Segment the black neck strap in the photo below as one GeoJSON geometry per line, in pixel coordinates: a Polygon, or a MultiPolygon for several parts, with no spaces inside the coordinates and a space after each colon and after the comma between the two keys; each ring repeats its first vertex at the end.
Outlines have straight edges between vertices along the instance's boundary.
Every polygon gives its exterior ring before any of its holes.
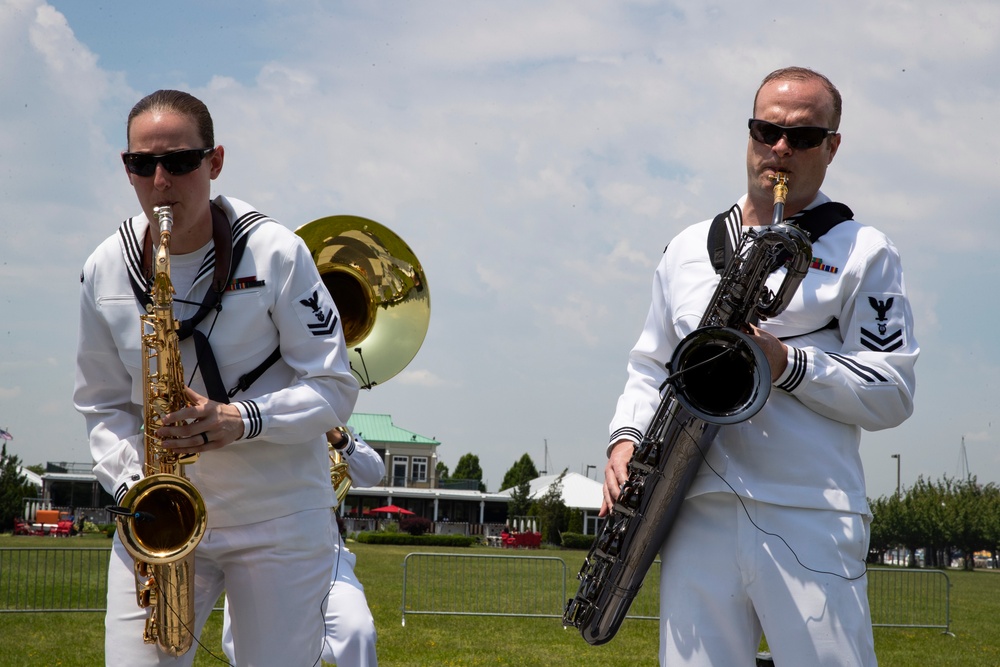
{"type": "MultiPolygon", "coordinates": [[[[810,209],[805,210],[787,220],[788,223],[793,224],[808,234],[810,242],[814,243],[836,225],[846,220],[853,219],[853,213],[849,207],[839,202],[827,202],[810,209]]],[[[732,239],[726,228],[732,226],[738,229],[742,224],[742,214],[737,204],[715,217],[709,230],[707,244],[709,256],[717,273],[722,274],[735,251],[732,239]]]]}
{"type": "MultiPolygon", "coordinates": [[[[211,205],[213,229],[214,257],[213,279],[211,287],[207,291],[199,308],[195,315],[181,323],[178,334],[181,341],[190,336],[196,325],[213,309],[217,307],[225,290],[231,279],[231,274],[236,265],[232,262],[233,254],[232,229],[225,214],[214,205],[211,205]]],[[[152,302],[148,287],[152,282],[152,225],[146,229],[143,246],[142,272],[147,284],[143,287],[132,281],[133,291],[146,312],[149,312],[152,302]]]]}
{"type": "MultiPolygon", "coordinates": [[[[214,254],[213,280],[196,313],[179,324],[178,337],[180,341],[193,336],[199,367],[209,398],[218,402],[229,403],[229,397],[221,378],[220,372],[207,336],[196,328],[211,310],[222,310],[221,298],[232,279],[246,246],[248,235],[244,234],[234,246],[233,241],[233,231],[226,214],[213,204],[211,205],[213,230],[214,254]]],[[[148,284],[140,285],[130,276],[133,292],[145,311],[149,313],[152,303],[149,288],[152,276],[152,234],[151,227],[146,230],[143,251],[143,274],[148,284]]]]}

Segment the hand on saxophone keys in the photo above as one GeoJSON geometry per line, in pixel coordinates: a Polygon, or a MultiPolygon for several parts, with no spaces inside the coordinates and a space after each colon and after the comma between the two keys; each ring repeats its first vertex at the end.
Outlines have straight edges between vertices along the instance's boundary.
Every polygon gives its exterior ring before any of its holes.
{"type": "Polygon", "coordinates": [[[772,384],[783,374],[787,367],[787,360],[788,348],[783,342],[768,332],[750,323],[746,332],[750,336],[754,343],[758,345],[764,353],[770,367],[772,384]]]}
{"type": "Polygon", "coordinates": [[[605,476],[602,506],[599,512],[600,517],[608,516],[620,493],[621,487],[629,478],[628,465],[632,457],[636,444],[629,440],[621,440],[612,447],[605,469],[605,476]]]}
{"type": "Polygon", "coordinates": [[[163,447],[179,454],[192,454],[219,449],[236,441],[243,435],[244,426],[242,417],[238,409],[234,405],[219,403],[197,393],[189,387],[185,387],[185,395],[189,404],[181,409],[163,416],[164,425],[156,430],[156,436],[162,439],[163,447]]]}

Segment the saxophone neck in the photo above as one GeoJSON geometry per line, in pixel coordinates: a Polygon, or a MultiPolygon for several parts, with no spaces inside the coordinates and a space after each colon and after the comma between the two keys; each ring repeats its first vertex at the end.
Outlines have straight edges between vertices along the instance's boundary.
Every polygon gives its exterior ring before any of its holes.
{"type": "Polygon", "coordinates": [[[170,278],[170,244],[173,221],[171,206],[161,206],[153,209],[159,231],[159,241],[154,261],[154,274],[153,297],[154,303],[162,307],[170,307],[172,302],[173,287],[170,278]]]}

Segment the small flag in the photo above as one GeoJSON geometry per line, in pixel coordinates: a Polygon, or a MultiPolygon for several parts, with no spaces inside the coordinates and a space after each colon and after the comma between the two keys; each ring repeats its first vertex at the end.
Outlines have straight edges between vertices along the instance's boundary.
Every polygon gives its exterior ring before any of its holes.
{"type": "Polygon", "coordinates": [[[2,428],[0,428],[0,438],[1,438],[5,440],[13,440],[13,438],[12,434],[8,431],[2,428]]]}

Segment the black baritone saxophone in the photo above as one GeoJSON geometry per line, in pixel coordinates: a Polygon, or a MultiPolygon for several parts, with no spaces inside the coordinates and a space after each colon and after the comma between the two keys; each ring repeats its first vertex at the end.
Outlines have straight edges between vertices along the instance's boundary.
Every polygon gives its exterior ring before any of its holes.
{"type": "Polygon", "coordinates": [[[763,407],[770,393],[771,375],[768,361],[761,350],[744,331],[751,325],[782,312],[806,274],[812,255],[810,242],[804,231],[782,222],[788,177],[780,172],[773,178],[775,199],[772,226],[762,231],[747,230],[727,266],[698,328],[681,341],[671,358],[659,405],[628,466],[629,476],[579,572],[580,585],[575,597],[568,601],[563,617],[564,626],[577,627],[588,644],[598,645],[610,641],[621,626],[648,570],[672,528],[685,496],[720,426],[747,420],[763,407]],[[785,254],[789,255],[786,277],[774,293],[764,283],[785,254]]]}

